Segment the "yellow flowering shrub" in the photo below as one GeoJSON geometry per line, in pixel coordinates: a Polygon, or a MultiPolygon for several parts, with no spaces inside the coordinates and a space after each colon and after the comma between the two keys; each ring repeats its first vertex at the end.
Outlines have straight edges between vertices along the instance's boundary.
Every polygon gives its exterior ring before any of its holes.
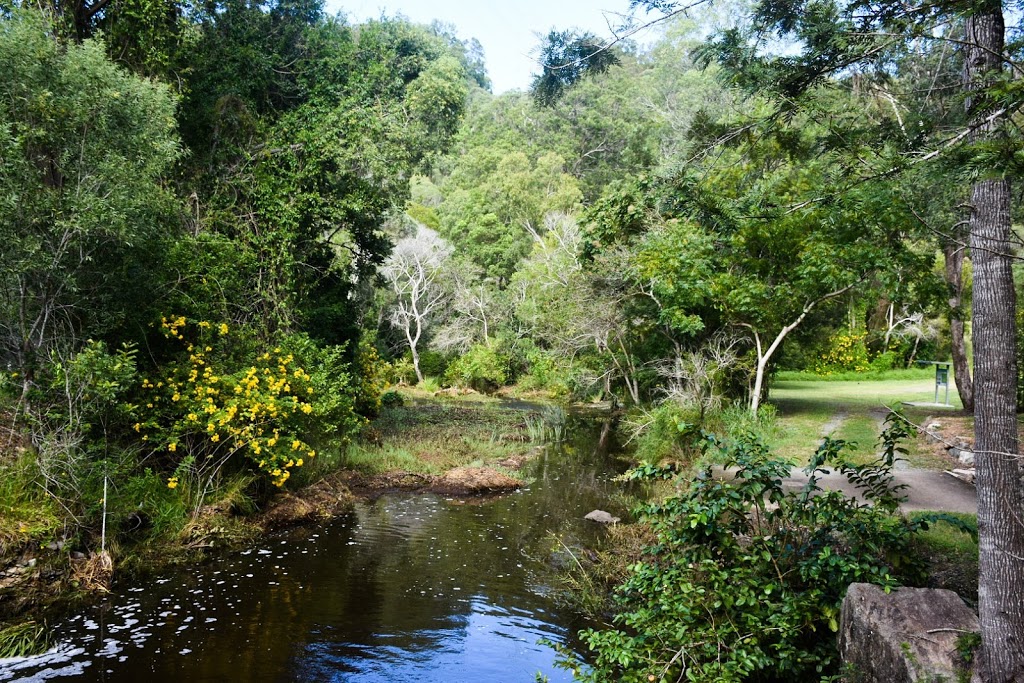
{"type": "Polygon", "coordinates": [[[866,333],[839,333],[830,338],[828,349],[819,357],[815,370],[817,374],[826,375],[842,372],[864,372],[871,368],[865,343],[866,333]]]}
{"type": "MultiPolygon", "coordinates": [[[[283,486],[293,470],[316,456],[316,452],[303,438],[306,418],[315,413],[315,391],[311,377],[290,352],[278,347],[264,351],[240,367],[222,350],[231,335],[228,325],[201,321],[191,322],[180,316],[161,319],[161,330],[168,339],[175,340],[184,348],[178,361],[167,364],[153,378],[143,378],[144,418],[133,426],[141,439],[157,450],[168,454],[177,462],[211,462],[216,467],[237,454],[250,460],[257,469],[267,474],[276,486],[283,486]]],[[[178,486],[178,477],[171,477],[167,483],[169,489],[178,486]]]]}

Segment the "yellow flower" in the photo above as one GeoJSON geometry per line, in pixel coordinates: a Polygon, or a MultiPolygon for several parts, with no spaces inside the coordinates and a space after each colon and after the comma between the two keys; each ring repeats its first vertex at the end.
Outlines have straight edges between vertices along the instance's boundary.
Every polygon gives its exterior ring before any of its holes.
{"type": "Polygon", "coordinates": [[[171,477],[168,481],[167,486],[169,489],[173,489],[177,487],[178,485],[178,478],[176,477],[171,477]]]}
{"type": "Polygon", "coordinates": [[[229,331],[228,325],[226,323],[222,323],[219,327],[219,331],[220,335],[227,335],[229,331]]]}
{"type": "Polygon", "coordinates": [[[139,432],[141,429],[141,423],[135,423],[134,427],[135,431],[139,432]]]}
{"type": "Polygon", "coordinates": [[[297,450],[301,447],[302,443],[298,440],[293,440],[292,444],[292,448],[293,450],[297,450]]]}
{"type": "Polygon", "coordinates": [[[301,458],[295,462],[295,466],[300,467],[302,466],[304,461],[301,458]]]}
{"type": "Polygon", "coordinates": [[[175,452],[177,448],[177,444],[172,442],[168,446],[168,450],[171,452],[175,452]]]}
{"type": "Polygon", "coordinates": [[[215,433],[211,437],[211,442],[215,443],[219,442],[220,439],[220,435],[215,433]]]}

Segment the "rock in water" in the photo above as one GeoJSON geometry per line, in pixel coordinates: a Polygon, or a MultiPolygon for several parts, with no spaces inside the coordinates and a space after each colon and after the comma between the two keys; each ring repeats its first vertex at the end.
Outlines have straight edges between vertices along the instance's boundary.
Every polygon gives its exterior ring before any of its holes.
{"type": "Polygon", "coordinates": [[[604,524],[613,524],[618,523],[620,519],[603,510],[595,510],[585,515],[584,519],[604,524]]]}
{"type": "Polygon", "coordinates": [[[948,590],[913,588],[898,588],[888,594],[873,584],[855,583],[850,586],[842,605],[839,645],[843,665],[853,669],[856,680],[862,683],[914,683],[918,681],[961,680],[963,663],[957,647],[958,640],[962,634],[980,631],[978,618],[956,593],[948,590]]]}
{"type": "Polygon", "coordinates": [[[470,494],[496,493],[513,491],[521,487],[522,482],[509,476],[490,468],[482,467],[460,467],[449,471],[437,479],[432,489],[443,492],[463,495],[470,494]]]}

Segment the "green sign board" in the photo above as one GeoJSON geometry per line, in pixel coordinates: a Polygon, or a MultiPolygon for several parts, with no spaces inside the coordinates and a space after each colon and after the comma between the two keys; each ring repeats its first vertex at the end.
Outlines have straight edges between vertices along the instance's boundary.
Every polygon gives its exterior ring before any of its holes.
{"type": "Polygon", "coordinates": [[[949,367],[936,366],[936,384],[939,386],[948,386],[948,381],[949,367]]]}

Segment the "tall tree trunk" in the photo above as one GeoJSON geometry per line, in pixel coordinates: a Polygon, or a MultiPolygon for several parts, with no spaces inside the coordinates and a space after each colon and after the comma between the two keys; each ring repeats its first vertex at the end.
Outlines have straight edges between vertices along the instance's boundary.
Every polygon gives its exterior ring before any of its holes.
{"type": "MultiPolygon", "coordinates": [[[[974,277],[973,298],[973,323],[975,386],[975,447],[977,470],[979,541],[979,614],[983,641],[979,659],[979,674],[986,683],[1024,683],[1024,497],[1018,453],[1016,410],[1016,359],[1015,294],[1009,253],[1011,230],[1010,201],[1011,188],[1008,180],[984,179],[974,184],[971,196],[970,241],[974,277]]],[[[1002,69],[1004,30],[1001,2],[985,0],[966,21],[965,87],[970,97],[967,104],[971,120],[979,125],[972,137],[974,141],[997,138],[1002,124],[996,118],[985,122],[988,108],[984,94],[980,92],[1002,69]]]]}
{"type": "Polygon", "coordinates": [[[974,412],[974,392],[965,339],[965,311],[963,307],[963,273],[964,255],[966,248],[966,236],[961,228],[957,228],[951,238],[943,243],[943,250],[945,261],[945,279],[949,289],[949,318],[954,376],[957,390],[965,411],[974,412]]]}

